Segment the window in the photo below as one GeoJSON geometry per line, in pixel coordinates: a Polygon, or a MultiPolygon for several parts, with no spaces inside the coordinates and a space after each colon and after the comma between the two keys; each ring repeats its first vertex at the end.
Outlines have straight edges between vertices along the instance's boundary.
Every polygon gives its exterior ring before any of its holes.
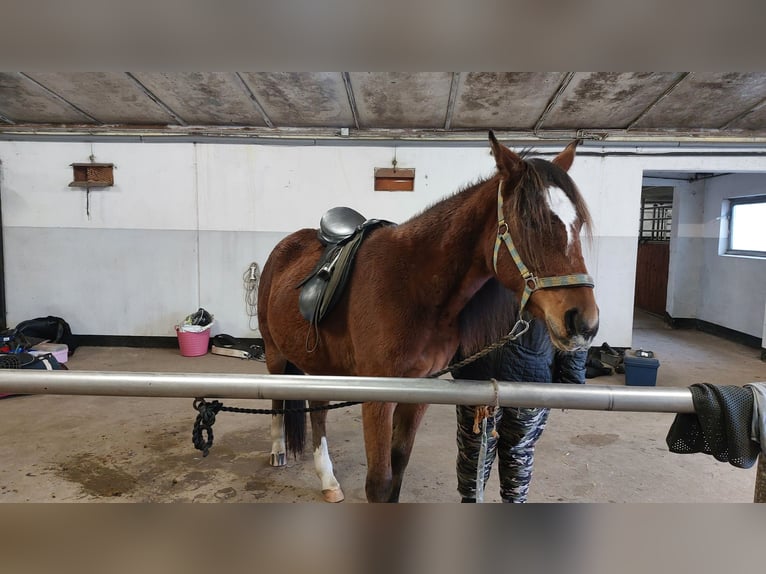
{"type": "Polygon", "coordinates": [[[642,203],[639,236],[639,241],[664,242],[670,242],[670,237],[672,214],[672,201],[643,199],[642,203]]]}
{"type": "Polygon", "coordinates": [[[766,228],[764,224],[766,220],[766,195],[761,195],[741,198],[728,199],[728,243],[726,253],[736,255],[745,255],[766,257],[766,228]]]}

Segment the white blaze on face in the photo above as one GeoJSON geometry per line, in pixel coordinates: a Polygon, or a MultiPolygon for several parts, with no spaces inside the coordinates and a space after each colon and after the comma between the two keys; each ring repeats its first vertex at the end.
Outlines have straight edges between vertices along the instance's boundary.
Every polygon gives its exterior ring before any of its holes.
{"type": "Polygon", "coordinates": [[[577,218],[576,208],[564,191],[557,187],[548,187],[546,196],[548,204],[552,212],[561,220],[565,227],[568,240],[567,245],[570,246],[573,241],[574,224],[577,218]]]}

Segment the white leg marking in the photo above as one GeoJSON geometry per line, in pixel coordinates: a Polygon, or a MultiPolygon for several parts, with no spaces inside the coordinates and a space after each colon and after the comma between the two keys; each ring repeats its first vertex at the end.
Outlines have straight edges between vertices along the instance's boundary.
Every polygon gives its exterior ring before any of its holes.
{"type": "Polygon", "coordinates": [[[315,470],[321,481],[323,498],[327,502],[336,503],[344,500],[344,494],[340,486],[333,473],[333,466],[328,451],[326,437],[322,436],[320,441],[320,445],[315,449],[314,454],[315,470]]]}
{"type": "Polygon", "coordinates": [[[286,465],[286,449],[284,433],[284,415],[273,415],[271,422],[271,432],[272,444],[270,460],[270,465],[277,467],[286,465]]]}
{"type": "Polygon", "coordinates": [[[557,187],[548,187],[546,196],[548,204],[552,212],[558,217],[565,227],[567,233],[568,243],[568,247],[572,244],[573,238],[573,225],[578,217],[574,205],[564,191],[557,187]]]}
{"type": "Polygon", "coordinates": [[[321,442],[314,452],[314,460],[316,472],[321,481],[323,491],[340,489],[340,486],[333,473],[333,466],[328,451],[326,437],[321,437],[321,442]]]}

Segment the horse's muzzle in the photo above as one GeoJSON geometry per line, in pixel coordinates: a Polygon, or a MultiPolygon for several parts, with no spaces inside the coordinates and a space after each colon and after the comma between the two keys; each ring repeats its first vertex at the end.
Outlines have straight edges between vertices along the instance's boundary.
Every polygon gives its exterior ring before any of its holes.
{"type": "Polygon", "coordinates": [[[571,338],[581,337],[585,339],[589,342],[594,338],[598,331],[599,323],[597,317],[595,322],[591,321],[581,312],[579,308],[571,308],[565,312],[564,322],[566,329],[567,335],[571,338]]]}
{"type": "Polygon", "coordinates": [[[569,352],[587,349],[598,332],[599,324],[597,310],[594,319],[590,319],[579,309],[575,307],[568,310],[564,313],[563,323],[556,324],[550,321],[550,316],[547,320],[548,327],[552,343],[560,350],[569,352]]]}

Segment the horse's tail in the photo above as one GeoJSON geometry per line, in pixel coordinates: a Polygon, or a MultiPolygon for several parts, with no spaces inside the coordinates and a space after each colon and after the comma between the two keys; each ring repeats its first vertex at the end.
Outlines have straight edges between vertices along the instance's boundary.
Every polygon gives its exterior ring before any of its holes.
{"type": "Polygon", "coordinates": [[[295,456],[301,455],[305,449],[306,429],[306,413],[301,411],[306,407],[306,400],[285,400],[284,405],[287,410],[284,416],[285,444],[287,452],[295,456]]]}
{"type": "MultiPolygon", "coordinates": [[[[294,456],[302,454],[305,448],[306,434],[306,400],[285,400],[284,403],[285,412],[284,417],[285,441],[286,451],[294,456]]],[[[288,361],[285,370],[285,374],[292,374],[303,375],[304,373],[288,361]]]]}

